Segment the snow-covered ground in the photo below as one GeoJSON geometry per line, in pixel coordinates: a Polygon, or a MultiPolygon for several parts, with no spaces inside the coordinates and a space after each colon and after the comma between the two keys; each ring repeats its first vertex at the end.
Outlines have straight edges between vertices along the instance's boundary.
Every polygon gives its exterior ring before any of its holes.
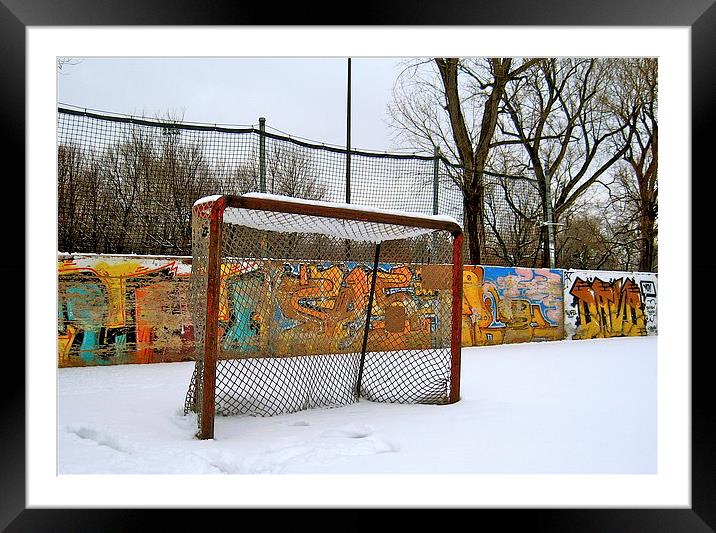
{"type": "Polygon", "coordinates": [[[339,408],[311,410],[272,417],[216,417],[215,440],[197,441],[195,415],[183,416],[183,404],[194,363],[171,363],[58,369],[58,474],[517,474],[655,474],[657,466],[657,337],[641,337],[582,341],[565,341],[462,349],[461,401],[447,406],[381,404],[365,401],[339,408]]]}

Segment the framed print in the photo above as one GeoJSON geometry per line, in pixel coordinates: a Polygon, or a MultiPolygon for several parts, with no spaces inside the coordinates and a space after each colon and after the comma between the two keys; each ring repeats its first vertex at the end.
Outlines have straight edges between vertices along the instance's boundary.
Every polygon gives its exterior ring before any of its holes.
{"type": "MultiPolygon", "coordinates": [[[[421,527],[424,509],[443,511],[441,519],[458,520],[443,513],[469,509],[483,517],[532,531],[714,531],[716,527],[716,461],[708,350],[695,341],[704,338],[707,295],[692,290],[713,275],[712,261],[704,246],[709,210],[713,187],[705,161],[711,151],[716,63],[712,36],[716,33],[716,9],[711,0],[675,4],[629,0],[582,4],[561,0],[538,4],[524,0],[509,4],[448,1],[415,6],[408,3],[352,5],[346,22],[325,19],[336,6],[293,4],[277,7],[231,2],[137,1],[109,4],[82,0],[65,2],[0,0],[0,31],[4,52],[0,55],[3,128],[2,152],[8,168],[4,181],[10,206],[20,205],[19,224],[6,224],[6,288],[24,287],[21,294],[3,306],[5,322],[9,327],[4,412],[2,527],[11,531],[58,530],[67,531],[89,530],[112,531],[141,529],[152,509],[171,509],[159,518],[186,528],[207,520],[206,513],[189,514],[186,510],[223,509],[259,513],[258,519],[267,519],[273,509],[317,510],[331,517],[337,509],[356,526],[376,508],[412,510],[402,518],[409,527],[421,527]],[[539,45],[540,32],[574,31],[564,45],[564,55],[584,55],[585,48],[573,47],[579,31],[631,43],[649,30],[673,31],[674,48],[683,46],[691,66],[670,57],[674,78],[662,80],[668,94],[684,97],[670,108],[672,116],[691,105],[690,121],[682,114],[674,119],[690,128],[666,158],[682,160],[664,180],[670,184],[662,195],[662,239],[673,243],[663,279],[643,282],[642,290],[655,298],[669,292],[678,298],[660,303],[659,331],[668,331],[668,344],[660,344],[660,385],[671,391],[671,379],[690,391],[674,390],[674,405],[659,404],[660,412],[678,411],[667,420],[676,433],[674,441],[659,441],[660,450],[674,454],[675,462],[660,463],[659,480],[674,479],[682,497],[672,499],[667,489],[651,501],[646,494],[622,506],[591,502],[586,494],[576,500],[550,501],[549,486],[530,503],[528,498],[485,504],[469,495],[488,493],[490,483],[509,493],[510,476],[471,478],[464,476],[438,476],[435,503],[428,497],[411,502],[409,495],[380,504],[360,497],[313,501],[301,494],[302,477],[249,479],[257,492],[269,493],[276,482],[295,489],[295,502],[282,491],[275,501],[228,504],[226,498],[173,501],[172,491],[180,483],[191,494],[194,476],[126,476],[110,488],[96,476],[79,476],[58,493],[59,486],[38,487],[36,473],[43,470],[46,480],[55,475],[55,457],[43,452],[33,430],[39,391],[56,387],[51,372],[27,386],[38,366],[56,365],[56,355],[30,349],[51,318],[34,295],[45,292],[47,307],[54,305],[56,292],[53,279],[39,279],[43,258],[56,260],[56,248],[36,253],[44,212],[54,207],[43,202],[47,187],[54,186],[54,174],[43,181],[26,177],[42,158],[49,173],[57,153],[46,150],[54,131],[36,129],[36,118],[57,124],[56,87],[48,87],[48,80],[57,76],[51,56],[192,55],[187,43],[195,39],[196,56],[237,55],[274,57],[282,55],[322,56],[315,34],[325,29],[337,30],[334,45],[324,53],[334,57],[352,49],[361,54],[360,32],[380,31],[386,51],[369,47],[366,56],[401,56],[400,39],[415,43],[415,55],[469,50],[480,28],[493,40],[496,31],[520,32],[525,56],[539,45]],[[129,493],[136,484],[138,493],[150,486],[153,490],[139,503],[129,493]],[[98,499],[84,501],[72,491],[94,491],[98,499]],[[14,339],[24,338],[25,358],[21,358],[14,339]],[[437,40],[438,30],[454,34],[454,39],[437,40]],[[340,46],[341,34],[350,35],[350,45],[340,46]],[[162,495],[157,478],[172,488],[162,495]],[[18,316],[22,314],[24,329],[16,333],[18,316]],[[690,472],[671,472],[687,464],[690,472]],[[25,300],[25,306],[8,303],[25,300]]],[[[354,480],[330,476],[308,476],[317,493],[339,492],[354,480]]],[[[619,480],[593,476],[595,494],[603,494],[613,485],[618,492],[619,480]]],[[[217,476],[215,491],[233,491],[231,476],[217,476]]],[[[628,481],[636,487],[651,483],[648,474],[628,481]]],[[[304,526],[293,521],[294,513],[287,513],[283,527],[304,526]]],[[[48,407],[46,424],[57,424],[57,413],[48,407]]],[[[605,56],[619,49],[614,42],[604,42],[605,56]]],[[[410,494],[410,478],[394,482],[410,494]]],[[[483,42],[477,50],[500,50],[483,42]]],[[[389,475],[376,485],[393,486],[389,475]]],[[[371,484],[367,474],[358,482],[371,484]]]]}

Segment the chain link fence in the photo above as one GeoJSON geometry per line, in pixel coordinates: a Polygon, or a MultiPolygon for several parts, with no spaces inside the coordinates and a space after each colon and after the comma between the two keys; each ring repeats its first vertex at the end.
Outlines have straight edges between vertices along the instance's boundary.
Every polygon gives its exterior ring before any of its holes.
{"type": "MultiPolygon", "coordinates": [[[[93,113],[85,110],[58,107],[58,251],[72,253],[191,255],[191,207],[198,198],[209,195],[257,192],[429,214],[450,215],[463,225],[463,195],[455,180],[462,170],[439,156],[366,152],[342,148],[314,143],[266,131],[263,123],[258,127],[229,127],[93,113]]],[[[484,242],[483,264],[522,264],[534,267],[539,245],[539,228],[526,225],[518,209],[540,209],[539,197],[532,185],[485,176],[484,242]]]]}

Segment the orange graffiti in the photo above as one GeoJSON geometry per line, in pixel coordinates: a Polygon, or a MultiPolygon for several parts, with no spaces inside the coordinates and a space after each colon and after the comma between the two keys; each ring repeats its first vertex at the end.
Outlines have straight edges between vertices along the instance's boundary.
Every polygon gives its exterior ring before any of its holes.
{"type": "Polygon", "coordinates": [[[58,311],[58,357],[60,366],[81,366],[91,364],[134,363],[162,360],[186,360],[190,355],[193,344],[192,330],[185,300],[189,269],[184,261],[181,273],[179,260],[162,260],[115,258],[71,258],[58,259],[59,306],[58,311]],[[176,336],[174,327],[180,323],[181,334],[176,336]]]}
{"type": "Polygon", "coordinates": [[[505,274],[496,281],[485,281],[484,266],[465,266],[463,270],[462,334],[462,346],[474,346],[536,341],[541,340],[556,340],[563,337],[563,322],[553,325],[544,317],[541,305],[530,299],[558,295],[561,291],[561,277],[550,272],[541,270],[503,268],[505,274]],[[541,279],[548,280],[540,290],[533,288],[528,294],[530,298],[520,297],[520,289],[528,286],[533,287],[538,273],[541,279]]]}
{"type": "Polygon", "coordinates": [[[646,322],[641,292],[634,280],[618,278],[611,281],[603,281],[596,277],[590,282],[577,277],[569,293],[575,298],[575,302],[578,312],[577,327],[573,339],[604,338],[619,336],[640,336],[647,335],[646,322]]]}

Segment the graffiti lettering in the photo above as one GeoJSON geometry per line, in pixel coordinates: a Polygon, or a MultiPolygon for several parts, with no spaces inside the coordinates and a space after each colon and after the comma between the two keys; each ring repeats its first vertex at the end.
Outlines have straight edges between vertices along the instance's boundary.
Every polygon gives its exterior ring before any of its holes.
{"type": "Polygon", "coordinates": [[[465,266],[463,272],[463,325],[462,342],[463,346],[472,346],[559,339],[563,337],[562,298],[562,278],[559,270],[495,267],[465,266]]]}
{"type": "MultiPolygon", "coordinates": [[[[237,357],[259,353],[269,353],[275,356],[332,353],[347,353],[360,351],[370,290],[371,266],[351,263],[312,263],[286,264],[274,261],[260,263],[253,272],[235,272],[222,279],[223,293],[227,294],[228,311],[220,322],[223,332],[222,357],[237,357]]],[[[377,272],[376,287],[368,338],[369,349],[382,351],[414,348],[444,342],[445,327],[449,328],[449,321],[441,318],[449,316],[449,298],[422,287],[421,276],[427,267],[412,268],[381,263],[377,272]]]]}
{"type": "MultiPolygon", "coordinates": [[[[194,329],[188,303],[190,258],[130,258],[118,256],[65,256],[58,260],[58,365],[71,366],[189,360],[194,356],[194,329]]],[[[358,352],[362,346],[373,264],[318,262],[243,261],[221,265],[219,308],[219,330],[222,357],[271,356],[358,352]]],[[[479,266],[463,267],[462,345],[470,346],[550,340],[657,334],[657,275],[479,266]]],[[[452,273],[449,265],[410,266],[386,263],[379,265],[368,337],[368,350],[386,351],[449,345],[452,273]]]]}
{"type": "Polygon", "coordinates": [[[571,308],[565,312],[572,339],[606,338],[622,336],[642,336],[656,332],[656,280],[654,274],[637,274],[643,278],[650,277],[654,278],[638,280],[634,277],[626,277],[619,273],[600,273],[596,275],[574,275],[571,287],[565,287],[566,296],[571,297],[571,308]]]}
{"type": "Polygon", "coordinates": [[[190,267],[175,260],[117,260],[85,258],[61,258],[58,263],[58,330],[59,366],[68,366],[184,360],[191,358],[193,347],[193,332],[186,302],[186,292],[190,267]]]}

